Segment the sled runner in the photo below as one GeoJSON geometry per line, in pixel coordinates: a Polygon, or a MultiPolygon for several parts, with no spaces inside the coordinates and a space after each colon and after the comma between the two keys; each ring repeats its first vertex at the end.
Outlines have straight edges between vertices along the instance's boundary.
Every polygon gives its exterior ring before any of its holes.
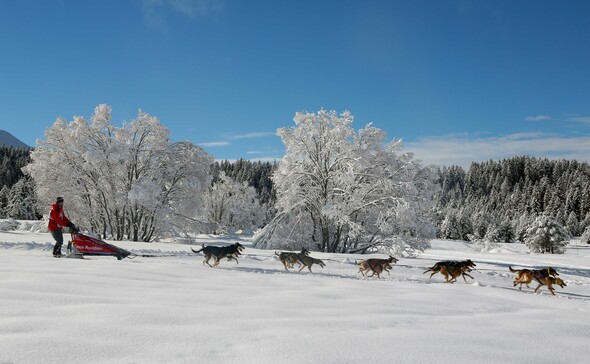
{"type": "Polygon", "coordinates": [[[72,233],[72,241],[68,243],[68,246],[67,250],[69,255],[76,257],[81,257],[86,255],[95,256],[113,256],[120,260],[127,257],[133,253],[130,252],[100,240],[81,233],[72,233]]]}

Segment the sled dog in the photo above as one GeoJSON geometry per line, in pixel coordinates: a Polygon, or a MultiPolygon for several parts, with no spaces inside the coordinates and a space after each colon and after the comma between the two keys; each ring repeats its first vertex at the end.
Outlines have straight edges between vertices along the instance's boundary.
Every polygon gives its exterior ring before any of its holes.
{"type": "Polygon", "coordinates": [[[226,258],[229,260],[235,260],[238,264],[238,258],[244,248],[245,247],[238,242],[232,245],[224,246],[206,246],[204,243],[200,250],[195,250],[191,248],[194,253],[199,253],[202,251],[205,257],[203,264],[207,264],[211,267],[214,267],[218,265],[221,259],[226,258]],[[208,262],[212,257],[214,260],[214,264],[212,265],[208,262]]]}
{"type": "Polygon", "coordinates": [[[367,259],[357,263],[359,266],[359,271],[364,277],[366,272],[372,271],[371,277],[376,274],[379,279],[380,275],[383,271],[387,271],[389,274],[389,271],[392,267],[391,263],[397,263],[398,259],[390,255],[388,259],[373,258],[367,259]]]}
{"type": "Polygon", "coordinates": [[[555,295],[553,285],[557,285],[562,288],[567,286],[562,279],[557,277],[558,274],[556,270],[551,267],[535,270],[525,269],[517,270],[509,266],[509,270],[514,273],[517,273],[517,276],[513,283],[513,286],[519,285],[519,289],[522,289],[522,285],[525,284],[528,288],[530,283],[534,280],[539,283],[537,287],[536,287],[535,291],[536,293],[541,286],[546,285],[553,296],[555,295]]]}
{"type": "Polygon", "coordinates": [[[323,261],[319,259],[308,256],[298,256],[299,260],[299,261],[302,265],[299,271],[300,273],[303,268],[307,267],[310,272],[313,273],[311,269],[312,265],[316,264],[323,268],[325,265],[323,261]]]}
{"type": "Polygon", "coordinates": [[[433,274],[440,273],[444,276],[447,283],[454,283],[459,275],[461,275],[466,283],[467,283],[465,276],[475,279],[467,273],[471,271],[477,265],[469,259],[462,261],[453,261],[449,260],[445,261],[440,261],[438,262],[428,269],[424,271],[424,274],[428,272],[432,272],[429,278],[432,278],[433,274]]]}
{"type": "Polygon", "coordinates": [[[294,264],[298,263],[301,268],[302,263],[299,261],[299,257],[307,256],[311,253],[306,248],[302,248],[302,249],[299,253],[293,252],[279,252],[275,251],[275,254],[278,258],[283,264],[285,268],[285,270],[289,270],[289,268],[293,268],[294,264]]]}
{"type": "MultiPolygon", "coordinates": [[[[555,277],[559,275],[555,269],[551,267],[546,267],[548,268],[534,270],[528,269],[514,269],[509,265],[509,270],[514,273],[517,273],[516,279],[514,280],[513,285],[515,286],[520,283],[521,288],[523,283],[519,282],[522,281],[525,274],[535,274],[538,276],[543,276],[547,275],[548,276],[555,277]]],[[[528,288],[528,283],[527,286],[528,288]]]]}
{"type": "Polygon", "coordinates": [[[380,274],[385,271],[389,273],[392,268],[392,265],[389,263],[383,265],[374,267],[374,268],[369,276],[368,274],[367,277],[371,277],[375,275],[376,274],[378,278],[380,278],[380,274]]]}
{"type": "Polygon", "coordinates": [[[465,276],[475,279],[471,275],[467,274],[472,270],[467,266],[442,266],[439,272],[444,276],[447,283],[453,283],[457,281],[458,276],[462,276],[466,284],[467,282],[465,276]]]}

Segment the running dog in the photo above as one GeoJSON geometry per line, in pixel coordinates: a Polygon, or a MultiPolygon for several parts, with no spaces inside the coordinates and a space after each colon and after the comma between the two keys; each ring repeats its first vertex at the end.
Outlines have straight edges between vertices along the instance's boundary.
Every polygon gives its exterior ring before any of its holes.
{"type": "Polygon", "coordinates": [[[516,279],[513,282],[513,286],[519,285],[519,289],[522,289],[522,285],[525,284],[530,289],[529,283],[530,284],[534,278],[539,284],[535,291],[535,292],[543,285],[547,285],[550,292],[553,294],[552,284],[557,284],[563,288],[565,284],[562,280],[556,277],[559,275],[555,269],[551,267],[536,270],[526,269],[514,269],[509,265],[509,270],[514,273],[517,273],[516,279]]]}
{"type": "Polygon", "coordinates": [[[226,258],[229,260],[235,260],[239,265],[238,258],[244,248],[245,247],[238,242],[232,245],[224,246],[207,246],[203,244],[202,248],[199,250],[190,249],[195,253],[199,253],[202,251],[205,257],[203,264],[207,264],[211,267],[214,267],[218,265],[221,259],[226,258]],[[215,260],[213,265],[209,264],[209,260],[212,258],[215,260]]]}
{"type": "Polygon", "coordinates": [[[447,283],[454,283],[459,275],[461,275],[466,283],[467,283],[465,276],[475,279],[466,272],[472,272],[472,269],[477,265],[469,259],[462,261],[453,261],[449,260],[445,261],[440,261],[438,262],[428,269],[424,271],[423,275],[428,272],[432,272],[429,278],[432,278],[433,274],[440,273],[444,276],[447,283]]]}
{"type": "Polygon", "coordinates": [[[383,265],[374,267],[374,268],[369,276],[368,274],[367,277],[372,277],[376,274],[378,278],[380,278],[380,274],[385,271],[389,273],[390,269],[392,269],[392,265],[388,263],[383,265]]]}
{"type": "Polygon", "coordinates": [[[302,248],[301,252],[297,253],[295,252],[279,252],[275,251],[275,254],[278,258],[283,264],[285,268],[285,270],[289,270],[289,268],[293,268],[295,263],[298,263],[300,268],[302,265],[299,258],[304,256],[308,256],[311,252],[305,248],[302,248]]]}
{"type": "Polygon", "coordinates": [[[556,277],[552,277],[546,276],[548,277],[540,278],[535,278],[539,283],[537,287],[534,292],[538,292],[537,291],[541,286],[546,285],[548,289],[551,293],[553,295],[555,295],[554,290],[552,286],[557,285],[563,288],[568,285],[560,278],[556,277]]]}
{"type": "Polygon", "coordinates": [[[323,261],[319,259],[308,256],[298,256],[299,260],[299,261],[302,265],[299,271],[300,273],[303,268],[307,267],[309,271],[313,274],[311,268],[313,264],[316,264],[323,268],[325,267],[325,265],[323,261]]]}
{"type": "Polygon", "coordinates": [[[379,279],[380,275],[383,271],[387,271],[389,274],[389,271],[392,267],[391,263],[397,263],[398,259],[390,255],[388,259],[373,258],[367,259],[357,263],[359,266],[359,272],[365,277],[365,272],[372,271],[371,277],[376,274],[379,279]]]}
{"type": "Polygon", "coordinates": [[[521,282],[522,281],[526,281],[526,279],[523,279],[525,274],[533,274],[539,276],[545,276],[555,277],[559,275],[556,270],[551,267],[549,267],[542,269],[535,270],[527,269],[513,269],[510,265],[509,268],[510,271],[517,274],[516,278],[513,283],[513,287],[520,283],[520,288],[522,288],[522,284],[527,284],[527,287],[529,287],[527,283],[521,282]]]}
{"type": "Polygon", "coordinates": [[[471,268],[467,266],[442,266],[439,272],[444,276],[447,283],[453,283],[457,281],[457,276],[462,276],[466,284],[467,282],[465,276],[475,279],[471,276],[467,272],[471,271],[471,268]]]}

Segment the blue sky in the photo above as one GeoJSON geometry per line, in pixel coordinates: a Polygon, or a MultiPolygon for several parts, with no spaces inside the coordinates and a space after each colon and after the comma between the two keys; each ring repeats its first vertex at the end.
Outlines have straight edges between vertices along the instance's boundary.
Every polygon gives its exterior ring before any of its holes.
{"type": "Polygon", "coordinates": [[[105,103],[113,108],[113,125],[135,118],[138,108],[158,117],[170,130],[172,140],[190,140],[218,159],[281,159],[285,149],[275,133],[278,128],[295,126],[292,119],[296,111],[351,110],[357,130],[369,122],[387,132],[389,138],[403,138],[406,148],[426,163],[469,166],[469,162],[504,158],[521,154],[590,161],[590,1],[556,1],[520,0],[345,1],[163,0],[42,0],[0,0],[0,127],[31,146],[59,116],[71,121],[74,115],[90,116],[97,105],[105,103]]]}

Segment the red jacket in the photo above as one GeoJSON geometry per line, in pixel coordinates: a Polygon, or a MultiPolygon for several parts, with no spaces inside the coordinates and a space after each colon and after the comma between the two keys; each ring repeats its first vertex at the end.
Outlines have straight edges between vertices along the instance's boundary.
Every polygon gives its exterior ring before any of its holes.
{"type": "Polygon", "coordinates": [[[63,209],[55,203],[51,207],[49,218],[48,230],[52,231],[53,230],[60,230],[71,222],[69,220],[65,215],[63,209]]]}

